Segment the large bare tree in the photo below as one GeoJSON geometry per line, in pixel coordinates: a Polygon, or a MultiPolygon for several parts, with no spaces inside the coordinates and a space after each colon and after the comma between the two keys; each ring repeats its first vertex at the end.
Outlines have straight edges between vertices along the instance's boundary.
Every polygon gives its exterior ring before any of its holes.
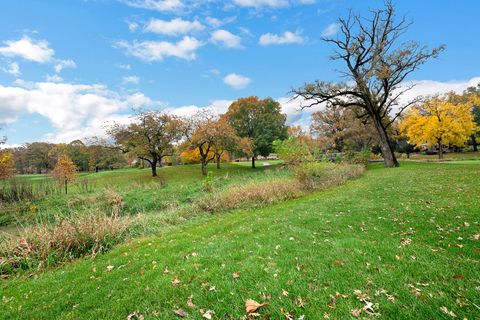
{"type": "Polygon", "coordinates": [[[400,105],[399,98],[414,86],[405,83],[406,78],[428,60],[438,56],[444,49],[443,45],[433,49],[428,48],[414,41],[399,43],[400,38],[411,24],[404,17],[397,19],[394,6],[389,0],[383,9],[371,10],[371,18],[364,18],[351,12],[347,19],[339,18],[340,31],[336,38],[326,38],[325,41],[336,46],[332,60],[341,61],[347,68],[339,73],[347,80],[339,83],[315,81],[293,90],[294,98],[304,98],[305,102],[301,109],[317,105],[338,106],[357,110],[357,116],[366,122],[370,122],[375,126],[386,167],[398,166],[388,134],[387,129],[408,106],[419,102],[419,97],[400,105]]]}

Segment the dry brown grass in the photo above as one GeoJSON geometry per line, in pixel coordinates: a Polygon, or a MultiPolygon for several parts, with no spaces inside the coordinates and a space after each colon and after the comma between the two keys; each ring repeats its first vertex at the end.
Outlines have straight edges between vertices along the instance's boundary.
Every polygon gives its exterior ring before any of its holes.
{"type": "Polygon", "coordinates": [[[46,224],[25,228],[16,235],[6,236],[0,243],[0,276],[20,270],[34,267],[39,268],[56,264],[86,255],[93,256],[106,251],[113,245],[122,241],[126,235],[131,219],[115,216],[109,216],[97,212],[65,219],[54,225],[46,224]]]}
{"type": "Polygon", "coordinates": [[[290,199],[297,198],[309,192],[317,190],[322,190],[331,187],[340,185],[351,179],[358,177],[363,173],[365,167],[361,165],[321,163],[308,164],[308,168],[301,168],[295,173],[293,178],[284,177],[280,178],[274,178],[269,181],[259,183],[253,182],[240,185],[235,185],[222,192],[214,193],[202,198],[194,204],[196,207],[201,210],[213,213],[219,211],[224,211],[247,206],[253,206],[264,205],[290,199]]]}

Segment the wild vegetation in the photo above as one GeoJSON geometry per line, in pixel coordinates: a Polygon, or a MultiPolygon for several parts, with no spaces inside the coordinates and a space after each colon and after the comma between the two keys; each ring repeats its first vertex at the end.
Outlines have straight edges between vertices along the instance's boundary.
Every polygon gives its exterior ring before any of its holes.
{"type": "Polygon", "coordinates": [[[422,97],[400,104],[402,94],[411,89],[404,81],[422,65],[442,52],[445,46],[429,49],[415,42],[397,43],[410,23],[396,15],[395,7],[387,0],[385,9],[373,10],[367,18],[352,14],[339,20],[340,36],[325,41],[337,46],[333,59],[344,64],[345,83],[314,81],[292,91],[293,98],[302,109],[322,105],[323,109],[312,114],[310,127],[289,126],[279,102],[271,98],[243,97],[233,102],[223,115],[207,109],[182,117],[166,111],[138,109],[129,122],[107,125],[107,137],[61,143],[32,142],[16,148],[0,149],[0,318],[170,319],[175,317],[198,319],[331,319],[383,317],[389,319],[435,318],[473,318],[480,312],[479,223],[478,218],[480,159],[477,143],[480,127],[480,84],[461,93],[422,97]]]}

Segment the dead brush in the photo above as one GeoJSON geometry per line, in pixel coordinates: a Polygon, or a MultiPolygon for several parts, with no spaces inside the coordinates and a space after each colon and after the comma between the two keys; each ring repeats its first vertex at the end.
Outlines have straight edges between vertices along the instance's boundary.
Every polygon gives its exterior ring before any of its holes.
{"type": "Polygon", "coordinates": [[[121,211],[125,204],[123,200],[123,196],[113,188],[106,188],[101,195],[101,200],[108,205],[111,209],[112,215],[119,215],[121,211]]]}
{"type": "Polygon", "coordinates": [[[60,221],[56,224],[43,224],[22,229],[17,235],[5,235],[0,244],[0,275],[8,275],[20,270],[25,270],[29,268],[40,268],[53,265],[84,256],[95,256],[106,251],[114,245],[122,241],[126,236],[131,222],[130,218],[121,218],[117,216],[109,216],[96,212],[81,216],[73,216],[60,221]]]}
{"type": "Polygon", "coordinates": [[[274,179],[260,183],[250,183],[234,186],[223,192],[212,194],[203,198],[196,202],[196,206],[203,211],[212,212],[220,211],[238,208],[244,205],[259,205],[271,203],[300,196],[302,192],[295,180],[282,178],[283,179],[274,179]]]}

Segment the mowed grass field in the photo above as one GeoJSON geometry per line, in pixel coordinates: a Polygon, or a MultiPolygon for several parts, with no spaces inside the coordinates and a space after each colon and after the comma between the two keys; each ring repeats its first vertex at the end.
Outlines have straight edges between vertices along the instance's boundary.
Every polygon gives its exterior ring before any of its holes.
{"type": "Polygon", "coordinates": [[[348,319],[353,317],[392,319],[477,319],[480,313],[480,165],[459,163],[409,163],[394,169],[386,169],[380,164],[371,165],[361,178],[332,189],[262,208],[238,210],[199,218],[171,228],[163,234],[132,241],[94,259],[82,259],[53,270],[24,274],[1,282],[0,319],[135,319],[175,319],[180,312],[185,319],[238,319],[245,316],[245,301],[249,299],[270,303],[257,311],[262,319],[348,319]]]}

